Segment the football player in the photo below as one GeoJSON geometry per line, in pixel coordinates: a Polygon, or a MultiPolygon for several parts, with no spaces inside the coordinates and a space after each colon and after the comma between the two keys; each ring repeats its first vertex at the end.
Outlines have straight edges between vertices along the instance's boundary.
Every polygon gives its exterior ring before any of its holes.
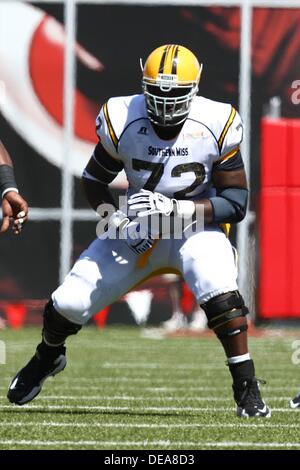
{"type": "Polygon", "coordinates": [[[234,251],[224,229],[224,224],[238,223],[245,217],[248,193],[246,177],[240,150],[243,133],[243,127],[239,114],[230,104],[213,101],[197,95],[202,66],[190,50],[180,45],[168,44],[157,48],[150,54],[142,68],[142,94],[110,98],[103,106],[96,121],[96,128],[99,139],[92,156],[83,173],[83,184],[88,201],[95,210],[103,202],[115,208],[109,218],[107,236],[100,236],[84,251],[63,283],[52,295],[44,310],[43,336],[35,354],[25,367],[13,378],[8,391],[8,400],[21,406],[32,400],[40,391],[45,379],[63,370],[66,364],[65,341],[69,335],[76,334],[91,317],[148,277],[165,271],[181,273],[208,317],[208,327],[215,331],[224,348],[233,382],[234,398],[237,404],[237,415],[243,417],[269,417],[271,412],[261,397],[253,362],[247,348],[247,310],[237,285],[237,272],[234,251]],[[166,235],[160,224],[156,232],[136,228],[154,214],[173,222],[181,218],[196,220],[200,213],[204,218],[204,229],[198,228],[188,236],[166,235]],[[124,169],[129,183],[127,205],[125,209],[118,209],[107,185],[124,169]],[[135,219],[129,216],[135,212],[135,219]],[[108,234],[117,233],[117,237],[108,234]]]}
{"type": "Polygon", "coordinates": [[[2,197],[2,212],[3,218],[0,233],[4,232],[9,228],[10,220],[13,220],[12,229],[15,234],[20,234],[23,226],[28,218],[28,203],[19,195],[14,175],[14,171],[12,162],[8,152],[0,140],[0,193],[2,197]]]}

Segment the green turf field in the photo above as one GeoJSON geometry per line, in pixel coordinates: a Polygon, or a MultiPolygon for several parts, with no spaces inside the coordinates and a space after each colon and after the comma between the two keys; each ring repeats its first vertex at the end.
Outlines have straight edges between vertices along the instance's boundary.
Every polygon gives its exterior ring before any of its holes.
{"type": "Polygon", "coordinates": [[[6,398],[6,391],[10,379],[32,354],[40,336],[39,330],[30,328],[18,331],[5,330],[0,332],[0,339],[6,343],[6,365],[0,365],[0,449],[146,449],[150,450],[233,449],[285,449],[300,448],[300,410],[289,410],[289,401],[300,387],[300,366],[292,363],[293,341],[300,337],[300,331],[290,332],[284,331],[258,338],[250,338],[250,346],[257,370],[257,377],[268,380],[263,389],[263,395],[272,409],[272,416],[269,420],[256,419],[242,420],[236,417],[228,369],[225,365],[222,349],[214,337],[185,336],[160,339],[145,337],[144,330],[137,328],[107,328],[101,331],[89,326],[68,341],[68,365],[64,372],[45,382],[42,393],[28,405],[21,407],[10,405],[6,398]]]}

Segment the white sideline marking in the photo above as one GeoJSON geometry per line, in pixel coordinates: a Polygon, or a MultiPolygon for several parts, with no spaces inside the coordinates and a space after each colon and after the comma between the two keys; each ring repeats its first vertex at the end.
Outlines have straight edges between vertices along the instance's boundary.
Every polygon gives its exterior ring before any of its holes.
{"type": "Polygon", "coordinates": [[[64,446],[68,445],[73,446],[97,446],[108,447],[113,446],[132,447],[130,446],[147,447],[157,446],[162,447],[187,447],[191,446],[196,447],[254,447],[263,448],[261,447],[288,448],[293,447],[300,448],[300,442],[288,442],[284,443],[278,442],[268,442],[264,443],[258,442],[227,441],[223,442],[187,441],[173,441],[165,440],[151,441],[147,440],[141,441],[95,441],[97,440],[83,441],[62,440],[54,441],[30,440],[4,440],[0,440],[0,445],[38,446],[43,446],[47,447],[54,446],[64,446]]]}
{"type": "MultiPolygon", "coordinates": [[[[134,396],[106,396],[96,395],[92,396],[88,395],[86,396],[80,395],[76,396],[72,395],[43,395],[38,397],[38,400],[67,400],[88,401],[92,400],[115,401],[159,401],[163,400],[168,401],[183,401],[181,402],[190,401],[233,401],[232,397],[182,397],[165,396],[161,397],[141,396],[136,397],[134,396]]],[[[7,400],[7,397],[0,397],[0,400],[7,400]]],[[[290,396],[286,399],[289,400],[290,396]]]]}
{"type": "MultiPolygon", "coordinates": [[[[115,396],[87,395],[43,395],[38,397],[38,400],[76,400],[80,401],[99,400],[104,400],[112,401],[116,400],[133,401],[176,401],[180,402],[193,401],[221,401],[219,402],[228,401],[233,401],[233,398],[229,396],[215,397],[208,396],[198,397],[199,396],[191,397],[163,396],[162,397],[140,396],[127,396],[125,395],[115,396]]],[[[273,396],[264,398],[268,401],[276,400],[285,401],[289,401],[292,397],[279,397],[273,396]]],[[[0,401],[3,400],[7,400],[7,397],[0,397],[0,401]]]]}
{"type": "MultiPolygon", "coordinates": [[[[155,391],[159,392],[176,391],[213,391],[217,392],[221,390],[224,390],[224,385],[220,384],[213,387],[206,386],[192,387],[183,387],[179,386],[179,387],[174,386],[170,387],[142,387],[140,388],[146,391],[155,391]]],[[[261,389],[265,392],[280,391],[291,391],[291,387],[290,386],[278,387],[270,387],[266,386],[261,389]]],[[[131,389],[133,390],[137,390],[137,387],[134,387],[130,388],[126,387],[126,390],[131,389]]],[[[86,387],[82,388],[86,389],[86,387]]],[[[72,389],[74,388],[73,386],[72,389]]]]}
{"type": "Polygon", "coordinates": [[[207,369],[211,370],[216,369],[224,369],[223,364],[219,365],[197,364],[198,365],[186,364],[159,363],[145,362],[146,363],[137,362],[122,362],[118,363],[104,362],[101,367],[105,369],[141,369],[139,368],[146,369],[162,369],[162,368],[178,370],[196,370],[207,369]]]}
{"type": "MultiPolygon", "coordinates": [[[[117,388],[120,393],[122,390],[126,391],[133,391],[140,392],[138,391],[149,392],[174,392],[178,391],[199,392],[214,392],[218,393],[220,390],[224,391],[224,386],[206,387],[151,387],[143,386],[139,387],[133,386],[133,387],[126,385],[125,389],[122,385],[117,388]]],[[[67,390],[68,391],[82,390],[87,391],[87,387],[83,385],[76,385],[68,386],[52,382],[55,386],[55,390],[62,392],[67,390]]],[[[261,390],[266,393],[287,391],[291,393],[291,387],[270,387],[266,386],[261,390]]],[[[103,383],[98,385],[89,385],[88,388],[89,390],[98,391],[103,391],[103,383]]],[[[7,390],[7,386],[0,385],[0,390],[7,390]]],[[[106,387],[110,390],[110,385],[106,387]]],[[[269,397],[272,399],[277,397],[269,397]]],[[[117,386],[114,386],[115,391],[117,386]]],[[[296,394],[296,389],[294,395],[296,394]]],[[[290,399],[291,397],[287,398],[290,399]]]]}
{"type": "Polygon", "coordinates": [[[225,411],[233,410],[236,408],[222,407],[217,408],[201,407],[166,407],[154,406],[140,407],[118,406],[106,406],[90,405],[92,406],[84,405],[23,405],[22,407],[13,405],[0,405],[0,410],[10,409],[14,408],[14,410],[19,411],[26,411],[27,409],[52,410],[88,410],[103,411],[107,410],[126,411],[135,411],[139,410],[148,411],[193,411],[191,412],[200,411],[200,412],[225,411]]]}
{"type": "MultiPolygon", "coordinates": [[[[164,384],[169,382],[181,384],[185,385],[189,383],[195,384],[199,383],[200,387],[204,380],[200,378],[190,378],[182,379],[174,377],[154,377],[150,375],[147,377],[135,377],[127,376],[105,377],[80,377],[72,376],[74,377],[59,376],[59,383],[68,383],[68,388],[70,381],[82,382],[85,383],[95,382],[99,382],[99,387],[104,382],[113,383],[118,382],[146,383],[150,382],[151,384],[155,383],[159,384],[160,383],[164,384]]],[[[299,385],[299,381],[297,378],[293,379],[289,379],[290,386],[294,387],[299,385]]],[[[9,382],[11,381],[13,374],[9,377],[3,377],[2,380],[9,382]]],[[[219,387],[210,387],[206,390],[215,390],[219,388],[223,388],[222,384],[221,383],[219,387]]],[[[272,379],[272,384],[277,382],[282,383],[282,379],[272,379]]],[[[269,387],[269,388],[273,390],[273,387],[269,387]]],[[[226,378],[228,375],[226,373],[226,378]]],[[[264,390],[267,388],[265,386],[264,390]]]]}
{"type": "Polygon", "coordinates": [[[34,426],[57,427],[68,427],[91,428],[143,428],[161,429],[176,428],[265,428],[272,428],[276,429],[287,428],[300,428],[300,424],[273,424],[266,422],[260,424],[250,423],[192,423],[173,424],[131,423],[88,423],[54,422],[29,422],[25,421],[21,422],[15,422],[5,421],[0,423],[0,427],[19,427],[34,426]]]}
{"type": "MultiPolygon", "coordinates": [[[[258,442],[254,442],[232,441],[228,441],[230,442],[224,441],[226,442],[208,442],[198,443],[206,447],[232,447],[236,446],[241,447],[257,447],[259,448],[264,447],[268,447],[272,448],[273,447],[280,448],[291,447],[295,447],[300,448],[300,443],[298,442],[288,442],[284,443],[280,442],[264,442],[266,443],[258,442]]],[[[186,445],[193,445],[193,443],[192,442],[188,443],[187,441],[186,445]]],[[[173,444],[176,445],[175,441],[173,444]]]]}
{"type": "MultiPolygon", "coordinates": [[[[125,411],[134,412],[142,410],[145,411],[175,411],[208,412],[221,412],[232,411],[236,409],[232,407],[185,407],[145,406],[138,407],[120,406],[102,406],[94,405],[90,406],[86,405],[25,405],[21,406],[23,407],[11,405],[0,405],[0,410],[4,410],[8,409],[12,410],[13,406],[15,411],[22,411],[26,412],[26,410],[31,409],[47,410],[64,410],[68,409],[76,411],[77,410],[88,410],[103,411],[108,410],[125,411]]],[[[272,411],[290,413],[290,412],[295,413],[295,410],[288,408],[276,408],[272,407],[272,411]]]]}
{"type": "MultiPolygon", "coordinates": [[[[72,381],[81,382],[99,382],[99,386],[103,382],[107,382],[111,383],[118,382],[140,382],[145,383],[143,382],[149,383],[147,382],[154,383],[152,382],[159,383],[165,383],[169,381],[173,383],[173,382],[185,384],[190,383],[194,384],[198,382],[203,384],[203,380],[192,379],[174,379],[174,377],[170,378],[165,378],[161,377],[155,378],[150,375],[147,377],[135,377],[127,376],[105,377],[77,377],[73,376],[72,378],[70,377],[59,376],[60,383],[64,383],[67,382],[68,384],[72,381]]],[[[4,377],[3,380],[10,382],[13,375],[9,377],[4,377]]]]}
{"type": "MultiPolygon", "coordinates": [[[[167,369],[167,370],[171,369],[175,371],[184,370],[216,370],[225,371],[223,362],[222,361],[218,364],[205,364],[198,363],[197,365],[188,363],[176,364],[168,362],[159,362],[155,363],[151,362],[133,362],[129,360],[128,362],[104,362],[99,366],[103,369],[122,369],[120,370],[129,369],[156,369],[167,369]]],[[[282,370],[285,374],[288,367],[284,366],[273,365],[273,363],[268,364],[264,368],[264,372],[278,371],[282,370]]]]}
{"type": "MultiPolygon", "coordinates": [[[[213,391],[217,392],[225,388],[221,385],[213,387],[208,386],[190,387],[184,387],[180,386],[178,387],[174,386],[170,387],[150,387],[141,385],[141,387],[133,386],[126,386],[126,391],[130,390],[131,391],[138,390],[153,392],[159,392],[182,391],[213,391]]],[[[72,390],[87,390],[87,386],[82,385],[67,386],[60,383],[58,384],[52,384],[56,386],[58,391],[70,390],[71,387],[72,390]]],[[[291,386],[274,387],[270,387],[266,386],[263,389],[264,392],[287,391],[291,391],[291,386]]],[[[88,386],[88,390],[103,390],[103,384],[98,384],[100,385],[88,386]]],[[[7,390],[7,386],[0,386],[0,390],[7,390]]],[[[122,390],[123,386],[118,387],[122,390]]],[[[115,390],[117,388],[114,386],[115,390]]],[[[110,386],[106,386],[107,388],[110,386]]]]}

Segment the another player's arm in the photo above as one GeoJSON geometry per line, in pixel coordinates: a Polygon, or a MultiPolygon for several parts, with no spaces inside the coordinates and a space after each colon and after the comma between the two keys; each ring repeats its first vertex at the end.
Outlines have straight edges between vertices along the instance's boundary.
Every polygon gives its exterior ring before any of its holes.
{"type": "Polygon", "coordinates": [[[20,234],[22,227],[27,220],[28,216],[28,203],[19,195],[15,179],[12,161],[8,152],[0,140],[0,193],[2,200],[2,209],[3,219],[0,231],[0,233],[5,232],[9,227],[10,218],[14,220],[12,228],[15,234],[20,234]]]}
{"type": "Polygon", "coordinates": [[[11,167],[12,168],[13,166],[12,161],[6,149],[0,140],[0,165],[7,165],[11,167]]]}
{"type": "Polygon", "coordinates": [[[108,186],[115,178],[119,172],[123,169],[123,163],[113,157],[105,150],[100,141],[99,141],[96,146],[92,155],[82,175],[82,184],[87,199],[91,207],[96,211],[99,205],[104,203],[114,205],[112,206],[117,207],[112,195],[108,186]]]}

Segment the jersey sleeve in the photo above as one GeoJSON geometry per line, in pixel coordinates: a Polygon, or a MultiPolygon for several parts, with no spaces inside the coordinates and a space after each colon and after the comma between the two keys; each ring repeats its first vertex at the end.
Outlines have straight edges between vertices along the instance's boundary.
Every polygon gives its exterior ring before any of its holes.
{"type": "Polygon", "coordinates": [[[218,147],[219,153],[214,162],[214,170],[226,170],[228,171],[242,169],[244,166],[240,150],[240,146],[243,139],[243,124],[240,115],[233,106],[230,106],[225,115],[222,124],[218,140],[218,147]]]}
{"type": "Polygon", "coordinates": [[[114,158],[120,161],[120,157],[118,153],[118,146],[119,140],[115,131],[109,112],[109,105],[107,101],[102,107],[96,119],[96,132],[98,137],[106,152],[114,158]]]}
{"type": "Polygon", "coordinates": [[[218,139],[219,155],[218,162],[228,159],[232,157],[239,151],[240,145],[243,139],[243,124],[241,118],[239,114],[234,107],[231,106],[230,112],[224,125],[221,133],[218,139]]]}

